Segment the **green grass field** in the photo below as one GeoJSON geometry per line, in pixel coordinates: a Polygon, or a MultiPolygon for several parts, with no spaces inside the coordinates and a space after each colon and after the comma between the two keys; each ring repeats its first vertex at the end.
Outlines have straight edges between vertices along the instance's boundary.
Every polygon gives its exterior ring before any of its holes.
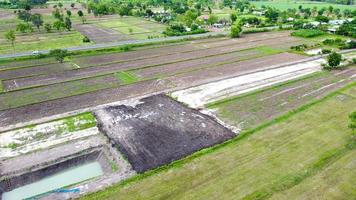
{"type": "Polygon", "coordinates": [[[262,5],[267,6],[274,7],[281,10],[286,10],[289,8],[293,8],[298,9],[298,8],[301,4],[303,8],[311,8],[316,7],[319,9],[323,7],[327,7],[332,6],[335,8],[339,8],[342,11],[346,9],[356,9],[356,7],[354,4],[353,6],[347,5],[335,4],[323,2],[302,1],[292,0],[274,0],[272,1],[251,1],[251,3],[257,7],[261,7],[262,5]]]}
{"type": "MultiPolygon", "coordinates": [[[[325,194],[329,193],[342,199],[346,199],[355,193],[354,180],[356,174],[349,170],[343,170],[337,167],[344,163],[355,163],[355,139],[352,132],[348,127],[350,108],[356,108],[356,99],[347,93],[355,93],[355,83],[345,91],[341,90],[320,101],[310,104],[250,131],[245,132],[231,141],[214,148],[203,150],[194,155],[163,168],[135,177],[131,180],[114,186],[106,190],[86,196],[82,199],[147,199],[265,199],[272,197],[284,199],[283,197],[297,197],[304,194],[313,194],[301,199],[322,199],[325,194]],[[332,184],[327,181],[339,176],[339,181],[332,184]],[[323,174],[328,174],[331,179],[323,179],[323,174]],[[342,176],[347,178],[341,180],[342,176]],[[328,187],[320,187],[324,185],[328,187]]],[[[351,164],[351,168],[355,171],[355,167],[351,164]]]]}
{"type": "Polygon", "coordinates": [[[162,32],[165,30],[166,26],[155,22],[151,22],[137,17],[124,17],[120,18],[116,18],[112,20],[95,23],[98,25],[106,28],[110,28],[127,35],[135,39],[146,39],[149,37],[147,36],[163,37],[162,32]]]}
{"type": "Polygon", "coordinates": [[[72,31],[69,33],[64,32],[64,34],[56,33],[50,33],[27,35],[21,36],[17,36],[17,41],[15,41],[15,48],[14,50],[9,42],[5,40],[3,35],[0,36],[0,54],[5,54],[9,53],[18,52],[38,50],[62,48],[73,46],[89,45],[91,43],[83,43],[83,37],[78,31],[72,31]]]}

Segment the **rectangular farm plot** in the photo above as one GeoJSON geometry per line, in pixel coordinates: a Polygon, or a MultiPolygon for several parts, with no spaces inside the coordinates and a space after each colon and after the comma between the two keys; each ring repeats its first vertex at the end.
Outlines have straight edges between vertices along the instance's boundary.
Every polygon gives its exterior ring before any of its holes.
{"type": "Polygon", "coordinates": [[[0,70],[0,79],[13,79],[19,77],[26,77],[38,75],[43,74],[47,74],[56,73],[68,70],[74,69],[74,66],[69,63],[53,63],[51,64],[34,66],[30,67],[25,67],[12,69],[6,70],[0,70]]]}
{"type": "Polygon", "coordinates": [[[184,62],[174,63],[153,67],[148,68],[140,69],[134,72],[140,77],[145,78],[162,77],[176,74],[181,73],[188,73],[192,71],[212,67],[216,67],[224,64],[237,62],[248,59],[264,56],[265,54],[261,52],[252,49],[248,50],[236,52],[204,58],[191,60],[184,62]]]}
{"type": "Polygon", "coordinates": [[[134,107],[124,105],[116,106],[110,106],[96,111],[95,114],[102,130],[122,153],[127,157],[136,172],[142,172],[164,165],[188,155],[203,148],[211,146],[225,141],[235,136],[235,134],[215,121],[214,119],[199,112],[191,109],[162,94],[141,99],[134,107]]]}
{"type": "Polygon", "coordinates": [[[119,86],[118,81],[114,75],[109,75],[105,76],[101,76],[92,78],[84,79],[73,81],[57,84],[49,85],[22,90],[8,92],[0,94],[0,110],[3,110],[41,102],[77,95],[90,92],[108,88],[111,87],[119,86]]]}
{"type": "Polygon", "coordinates": [[[95,24],[82,24],[80,25],[76,25],[75,28],[77,30],[87,37],[91,40],[97,43],[103,43],[110,42],[121,41],[130,40],[131,38],[124,34],[122,34],[112,29],[108,28],[106,28],[94,25],[95,24]]]}
{"type": "Polygon", "coordinates": [[[111,21],[99,22],[98,25],[103,27],[112,29],[118,32],[129,36],[135,39],[148,39],[148,36],[159,36],[157,37],[163,36],[162,33],[165,29],[166,27],[165,25],[154,22],[152,22],[138,18],[134,17],[123,17],[121,18],[117,18],[111,21]]]}

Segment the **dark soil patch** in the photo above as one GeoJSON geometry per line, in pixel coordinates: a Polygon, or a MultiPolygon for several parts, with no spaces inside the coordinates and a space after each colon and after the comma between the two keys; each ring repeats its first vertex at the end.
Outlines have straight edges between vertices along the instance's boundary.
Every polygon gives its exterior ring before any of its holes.
{"type": "Polygon", "coordinates": [[[141,100],[142,102],[134,107],[126,106],[110,106],[95,112],[99,122],[99,126],[101,129],[128,159],[135,171],[142,172],[167,164],[175,160],[180,159],[196,151],[225,141],[235,136],[233,132],[222,126],[209,116],[206,116],[195,110],[188,108],[168,97],[164,95],[155,95],[141,100]]]}

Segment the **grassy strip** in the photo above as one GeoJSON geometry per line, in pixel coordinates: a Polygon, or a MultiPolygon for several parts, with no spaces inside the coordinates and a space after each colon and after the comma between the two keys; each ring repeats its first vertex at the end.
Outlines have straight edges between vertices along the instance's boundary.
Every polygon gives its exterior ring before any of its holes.
{"type": "MultiPolygon", "coordinates": [[[[228,146],[235,145],[251,135],[266,128],[278,123],[283,122],[287,120],[296,114],[304,111],[315,105],[333,97],[341,92],[356,86],[356,83],[352,83],[338,90],[331,93],[324,97],[304,105],[285,114],[275,119],[262,124],[257,127],[243,132],[238,136],[230,140],[212,147],[206,148],[194,153],[187,157],[180,160],[175,161],[169,164],[135,176],[131,178],[125,180],[111,187],[107,188],[107,190],[114,190],[118,187],[120,188],[133,183],[141,180],[147,177],[152,176],[161,172],[167,171],[174,168],[179,168],[195,159],[200,157],[214,152],[220,149],[228,146]]],[[[314,170],[323,168],[324,166],[329,164],[339,156],[341,156],[345,150],[339,150],[341,151],[332,152],[326,155],[318,162],[311,166],[314,170]]],[[[101,192],[93,193],[82,199],[94,199],[96,194],[101,192]]],[[[356,145],[352,143],[348,145],[348,149],[350,145],[356,145]]]]}
{"type": "Polygon", "coordinates": [[[267,55],[271,55],[281,53],[285,51],[283,51],[278,49],[272,48],[268,46],[263,46],[259,47],[256,47],[255,50],[259,51],[267,55]]]}
{"type": "Polygon", "coordinates": [[[319,172],[335,162],[341,158],[356,147],[356,140],[352,139],[343,148],[335,149],[325,153],[319,161],[310,166],[305,170],[295,174],[291,174],[284,177],[277,181],[269,188],[267,187],[261,190],[256,191],[248,195],[243,198],[245,200],[258,200],[267,199],[274,195],[273,194],[287,190],[299,184],[307,178],[315,175],[319,172]]]}
{"type": "Polygon", "coordinates": [[[220,100],[206,104],[205,107],[210,108],[214,108],[222,104],[224,104],[233,101],[249,96],[255,95],[263,92],[266,91],[278,88],[282,86],[286,86],[300,81],[305,80],[312,78],[323,76],[324,76],[330,72],[325,71],[321,71],[319,72],[315,72],[311,74],[295,79],[294,79],[284,82],[274,85],[264,88],[260,89],[250,92],[240,95],[234,96],[220,100]]]}
{"type": "Polygon", "coordinates": [[[116,76],[119,81],[125,84],[131,84],[136,82],[140,79],[133,74],[129,72],[123,71],[121,72],[116,73],[116,76]]]}
{"type": "MultiPolygon", "coordinates": [[[[83,50],[73,51],[69,53],[69,56],[86,56],[111,53],[117,52],[118,53],[132,50],[132,48],[142,47],[146,46],[159,45],[175,43],[186,41],[190,41],[202,39],[207,38],[212,38],[225,37],[225,35],[217,35],[215,36],[208,36],[196,38],[187,38],[172,40],[171,41],[149,42],[141,44],[129,44],[117,46],[118,47],[105,48],[90,50],[83,50]]],[[[6,62],[17,61],[29,60],[33,59],[44,58],[53,57],[48,54],[44,54],[37,56],[33,56],[33,55],[14,58],[8,58],[0,59],[0,63],[6,62]]]]}
{"type": "Polygon", "coordinates": [[[3,84],[1,78],[0,81],[0,93],[3,93],[4,91],[4,89],[3,84]]]}

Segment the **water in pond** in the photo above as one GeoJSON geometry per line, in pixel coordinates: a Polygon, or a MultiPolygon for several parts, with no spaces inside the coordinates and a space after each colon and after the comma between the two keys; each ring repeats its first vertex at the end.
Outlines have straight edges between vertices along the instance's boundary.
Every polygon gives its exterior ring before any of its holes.
{"type": "Polygon", "coordinates": [[[47,177],[33,183],[20,187],[8,192],[5,192],[2,196],[2,200],[18,200],[28,198],[44,193],[73,184],[92,178],[102,175],[103,173],[102,169],[99,163],[97,161],[78,166],[58,173],[47,177]]]}

